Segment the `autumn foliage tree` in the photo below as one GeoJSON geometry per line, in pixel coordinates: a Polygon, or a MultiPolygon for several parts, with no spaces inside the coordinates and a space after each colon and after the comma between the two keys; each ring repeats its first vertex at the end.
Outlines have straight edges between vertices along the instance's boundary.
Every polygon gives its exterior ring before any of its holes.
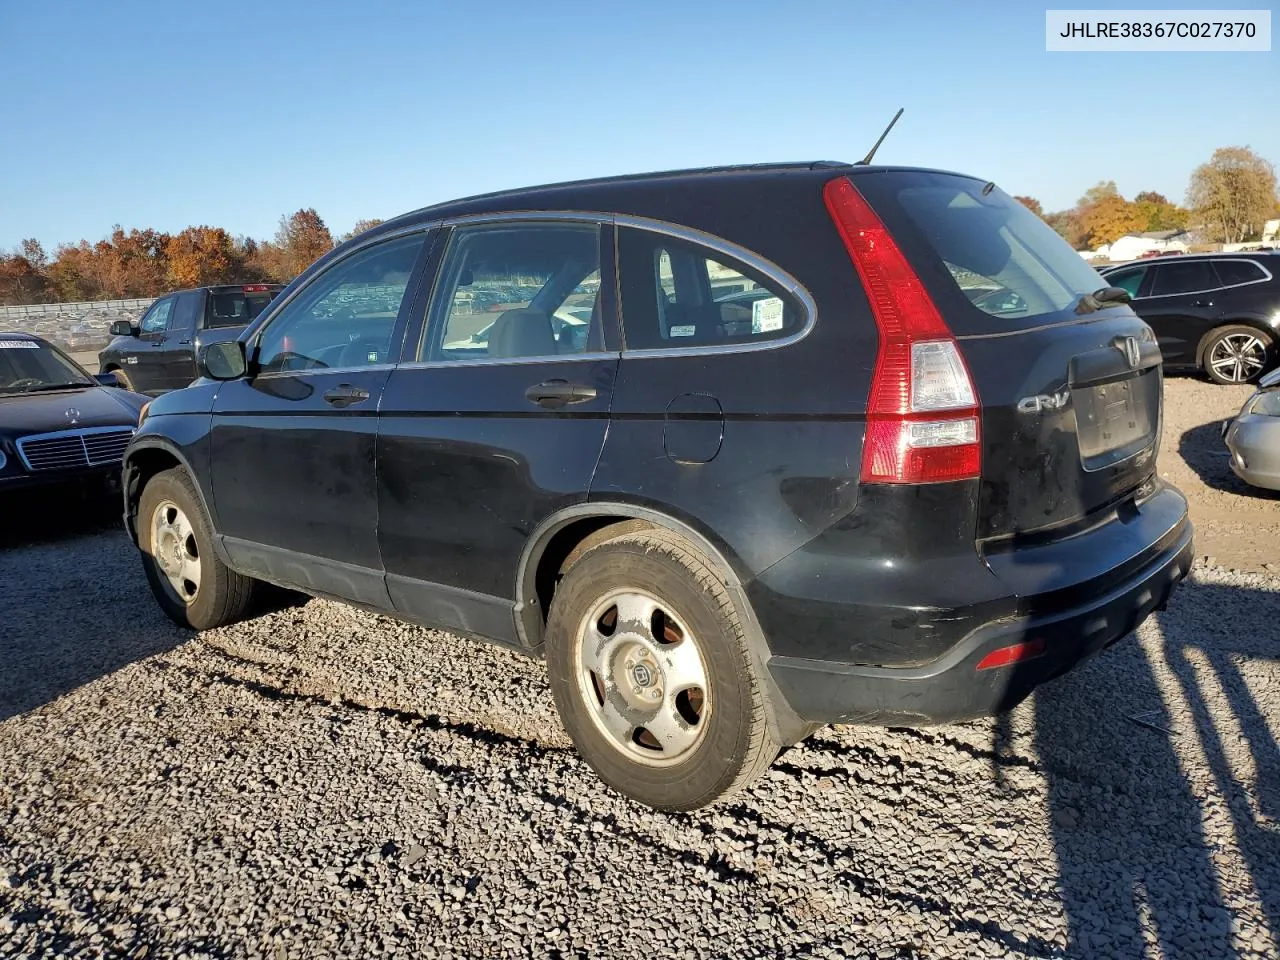
{"type": "Polygon", "coordinates": [[[295,276],[334,246],[334,240],[325,222],[313,208],[304,208],[287,217],[282,217],[275,238],[274,245],[278,251],[277,271],[282,275],[295,276]]]}
{"type": "Polygon", "coordinates": [[[214,283],[225,283],[235,278],[236,263],[230,235],[221,228],[199,226],[188,228],[168,239],[166,246],[168,262],[168,276],[170,285],[177,288],[201,286],[214,283]]]}
{"type": "Polygon", "coordinates": [[[1044,212],[1041,204],[1036,198],[1025,196],[1016,196],[1013,198],[1039,217],[1044,217],[1044,212]]]}

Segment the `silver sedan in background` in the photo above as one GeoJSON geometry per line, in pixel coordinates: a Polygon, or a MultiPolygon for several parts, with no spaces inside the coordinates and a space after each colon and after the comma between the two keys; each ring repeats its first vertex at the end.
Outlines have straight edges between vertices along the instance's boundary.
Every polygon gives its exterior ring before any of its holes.
{"type": "Polygon", "coordinates": [[[1223,423],[1223,435],[1231,456],[1231,468],[1243,481],[1254,486],[1280,491],[1280,368],[1262,378],[1255,393],[1247,400],[1236,417],[1223,423]]]}

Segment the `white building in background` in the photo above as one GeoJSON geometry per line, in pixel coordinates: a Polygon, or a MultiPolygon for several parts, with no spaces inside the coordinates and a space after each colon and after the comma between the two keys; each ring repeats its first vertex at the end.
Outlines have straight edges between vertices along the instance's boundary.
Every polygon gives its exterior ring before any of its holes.
{"type": "Polygon", "coordinates": [[[1105,244],[1092,251],[1078,251],[1085,260],[1100,260],[1114,262],[1119,262],[1137,259],[1145,255],[1159,255],[1167,253],[1188,253],[1188,245],[1179,238],[1187,236],[1185,230],[1176,229],[1163,231],[1152,231],[1126,234],[1111,244],[1105,244]]]}
{"type": "Polygon", "coordinates": [[[1265,222],[1260,240],[1240,243],[1223,244],[1223,252],[1237,252],[1243,250],[1251,250],[1265,248],[1275,248],[1280,247],[1280,219],[1273,219],[1265,222]]]}

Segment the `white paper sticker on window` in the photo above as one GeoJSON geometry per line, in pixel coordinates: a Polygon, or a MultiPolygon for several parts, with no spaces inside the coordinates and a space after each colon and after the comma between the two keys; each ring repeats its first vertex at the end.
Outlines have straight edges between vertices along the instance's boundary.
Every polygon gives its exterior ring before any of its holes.
{"type": "Polygon", "coordinates": [[[693,325],[676,325],[669,328],[669,335],[672,337],[685,337],[694,336],[697,328],[693,325]]]}
{"type": "Polygon", "coordinates": [[[0,339],[0,349],[37,349],[41,346],[36,341],[21,340],[0,339]]]}
{"type": "Polygon", "coordinates": [[[783,329],[784,324],[784,302],[779,298],[773,296],[752,302],[752,333],[756,334],[774,331],[783,329]]]}

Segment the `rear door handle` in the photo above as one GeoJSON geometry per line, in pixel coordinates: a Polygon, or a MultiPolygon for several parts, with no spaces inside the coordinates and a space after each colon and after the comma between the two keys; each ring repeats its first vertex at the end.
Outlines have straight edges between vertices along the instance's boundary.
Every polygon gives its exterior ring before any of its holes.
{"type": "Polygon", "coordinates": [[[340,384],[323,394],[323,399],[331,405],[340,409],[369,399],[369,391],[349,384],[340,384]]]}
{"type": "Polygon", "coordinates": [[[593,387],[557,379],[542,382],[525,390],[527,399],[544,407],[554,409],[573,403],[580,403],[596,398],[597,390],[593,387]]]}

